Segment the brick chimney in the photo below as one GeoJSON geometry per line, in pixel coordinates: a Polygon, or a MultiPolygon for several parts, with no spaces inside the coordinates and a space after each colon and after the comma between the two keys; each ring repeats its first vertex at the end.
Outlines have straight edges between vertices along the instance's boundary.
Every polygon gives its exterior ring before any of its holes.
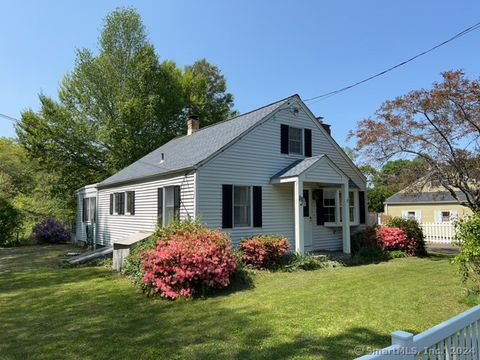
{"type": "Polygon", "coordinates": [[[199,116],[195,115],[190,115],[187,120],[187,134],[188,136],[199,130],[200,125],[199,116]]]}
{"type": "Polygon", "coordinates": [[[318,115],[317,119],[320,123],[321,125],[330,136],[331,134],[331,125],[329,124],[327,124],[323,122],[324,118],[325,117],[319,116],[318,115]]]}

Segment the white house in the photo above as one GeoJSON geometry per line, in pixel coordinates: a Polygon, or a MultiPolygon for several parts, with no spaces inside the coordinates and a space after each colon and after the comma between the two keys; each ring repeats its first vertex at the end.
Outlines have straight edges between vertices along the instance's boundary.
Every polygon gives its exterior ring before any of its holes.
{"type": "Polygon", "coordinates": [[[318,250],[341,250],[350,253],[350,233],[365,225],[367,204],[366,191],[366,179],[331,136],[328,125],[317,119],[297,95],[287,98],[234,118],[199,129],[199,119],[194,117],[188,118],[188,134],[174,139],[98,184],[89,185],[76,191],[78,202],[76,240],[85,241],[87,225],[93,230],[96,244],[107,246],[129,235],[143,231],[153,231],[158,224],[166,225],[178,216],[182,219],[197,219],[208,227],[221,229],[229,233],[234,243],[257,234],[283,234],[289,239],[294,249],[300,252],[318,250]]]}

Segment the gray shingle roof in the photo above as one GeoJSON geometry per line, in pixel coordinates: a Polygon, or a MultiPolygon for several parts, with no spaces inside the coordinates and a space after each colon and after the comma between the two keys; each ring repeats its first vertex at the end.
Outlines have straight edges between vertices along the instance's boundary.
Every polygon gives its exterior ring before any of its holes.
{"type": "MultiPolygon", "coordinates": [[[[328,158],[328,155],[323,154],[316,156],[297,160],[285,168],[280,171],[271,178],[271,180],[276,179],[286,178],[293,177],[297,176],[301,174],[316,163],[318,161],[324,157],[328,158]]],[[[349,188],[354,189],[359,189],[359,187],[353,180],[349,179],[349,188]]],[[[328,187],[339,187],[339,184],[332,184],[328,187]]]]}
{"type": "Polygon", "coordinates": [[[326,155],[322,154],[317,156],[297,160],[273,176],[272,179],[277,178],[285,178],[297,176],[304,172],[318,161],[326,155]]]}
{"type": "MultiPolygon", "coordinates": [[[[385,202],[387,204],[420,203],[454,203],[458,202],[449,192],[445,191],[441,191],[437,192],[399,192],[389,197],[385,202]]],[[[460,200],[464,201],[466,199],[464,194],[460,192],[456,193],[460,200]]]]}
{"type": "Polygon", "coordinates": [[[177,137],[123,169],[100,183],[99,186],[105,186],[132,180],[188,169],[194,167],[214,154],[245,133],[281,106],[292,98],[299,95],[294,95],[258,109],[236,117],[201,129],[189,136],[185,136],[177,137]],[[164,161],[160,161],[164,153],[164,161]]]}

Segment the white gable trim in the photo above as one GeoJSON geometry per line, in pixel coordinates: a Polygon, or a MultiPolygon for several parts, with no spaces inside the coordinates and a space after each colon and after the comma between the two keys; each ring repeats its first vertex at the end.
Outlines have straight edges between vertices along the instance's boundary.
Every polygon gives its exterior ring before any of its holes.
{"type": "Polygon", "coordinates": [[[325,136],[328,140],[337,150],[344,158],[351,167],[361,178],[366,183],[367,180],[365,176],[358,168],[343,150],[333,137],[327,133],[327,132],[319,122],[311,111],[301,99],[302,98],[298,97],[299,104],[306,113],[316,125],[325,136]]]}

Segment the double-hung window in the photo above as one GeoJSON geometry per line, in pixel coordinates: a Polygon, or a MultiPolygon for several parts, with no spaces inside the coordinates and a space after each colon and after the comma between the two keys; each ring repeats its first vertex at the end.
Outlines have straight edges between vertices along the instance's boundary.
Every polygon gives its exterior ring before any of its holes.
{"type": "Polygon", "coordinates": [[[303,155],[303,129],[299,128],[291,127],[289,127],[288,136],[288,142],[289,152],[290,154],[303,155]]]}
{"type": "Polygon", "coordinates": [[[88,197],[83,199],[83,204],[82,221],[85,222],[94,222],[95,220],[96,201],[96,197],[88,197]]]}
{"type": "Polygon", "coordinates": [[[451,215],[450,211],[442,211],[441,214],[442,222],[450,222],[451,220],[451,215]]]}
{"type": "Polygon", "coordinates": [[[135,213],[135,192],[133,191],[127,191],[126,194],[126,213],[130,215],[134,215],[135,213]]]}
{"type": "Polygon", "coordinates": [[[337,192],[336,190],[326,189],[324,192],[323,203],[324,201],[324,219],[325,223],[336,223],[336,202],[337,204],[336,197],[337,192]]]}
{"type": "Polygon", "coordinates": [[[159,225],[168,225],[175,220],[180,220],[180,202],[181,204],[180,186],[168,186],[170,187],[159,188],[157,202],[158,200],[158,221],[159,225]]]}
{"type": "MultiPolygon", "coordinates": [[[[324,222],[326,226],[340,226],[343,222],[343,207],[342,190],[338,189],[324,189],[323,194],[323,210],[324,222]]],[[[359,224],[359,206],[358,191],[349,191],[349,224],[359,224]]]]}
{"type": "MultiPolygon", "coordinates": [[[[352,223],[356,222],[355,198],[355,192],[351,191],[349,191],[349,221],[352,223]]],[[[342,193],[343,192],[339,191],[339,198],[340,218],[340,222],[342,222],[343,216],[343,210],[342,193]]]]}
{"type": "Polygon", "coordinates": [[[125,213],[125,194],[124,192],[114,193],[114,206],[113,213],[117,215],[124,215],[125,213]]]}
{"type": "Polygon", "coordinates": [[[250,227],[252,220],[252,210],[251,201],[252,203],[251,186],[239,186],[235,185],[233,188],[233,227],[250,227]]]}

